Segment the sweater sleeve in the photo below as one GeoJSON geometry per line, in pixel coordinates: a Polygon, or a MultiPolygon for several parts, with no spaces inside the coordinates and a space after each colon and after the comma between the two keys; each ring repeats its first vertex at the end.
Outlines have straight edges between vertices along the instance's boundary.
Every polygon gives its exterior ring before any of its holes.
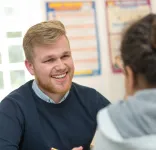
{"type": "Polygon", "coordinates": [[[98,111],[105,107],[109,105],[110,103],[105,97],[98,92],[97,93],[97,98],[95,102],[96,102],[96,113],[98,113],[98,111]]]}
{"type": "Polygon", "coordinates": [[[19,107],[13,100],[4,99],[0,104],[0,150],[18,150],[19,148],[19,144],[21,140],[23,129],[23,125],[24,119],[19,107]]]}

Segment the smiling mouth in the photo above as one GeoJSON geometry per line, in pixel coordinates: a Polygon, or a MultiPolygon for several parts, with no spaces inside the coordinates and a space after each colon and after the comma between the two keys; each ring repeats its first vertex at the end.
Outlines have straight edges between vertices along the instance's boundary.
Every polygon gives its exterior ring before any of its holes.
{"type": "Polygon", "coordinates": [[[67,74],[68,73],[63,73],[65,74],[55,75],[57,76],[52,76],[53,78],[60,79],[64,78],[67,74]]]}

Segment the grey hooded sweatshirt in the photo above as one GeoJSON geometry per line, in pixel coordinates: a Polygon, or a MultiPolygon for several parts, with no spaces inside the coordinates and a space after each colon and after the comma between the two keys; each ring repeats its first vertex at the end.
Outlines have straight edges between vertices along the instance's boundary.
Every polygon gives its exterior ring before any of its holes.
{"type": "Polygon", "coordinates": [[[149,90],[144,90],[137,92],[134,96],[130,97],[125,101],[121,101],[115,104],[111,105],[106,108],[105,108],[99,112],[97,117],[98,125],[97,133],[95,137],[95,143],[94,150],[156,150],[156,89],[153,89],[149,90]]]}

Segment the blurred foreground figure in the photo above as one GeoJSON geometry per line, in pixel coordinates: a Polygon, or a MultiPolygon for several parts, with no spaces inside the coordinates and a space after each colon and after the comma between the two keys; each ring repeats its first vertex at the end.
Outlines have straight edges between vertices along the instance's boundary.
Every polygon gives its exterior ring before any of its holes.
{"type": "Polygon", "coordinates": [[[98,122],[98,128],[97,135],[95,139],[95,145],[94,150],[156,150],[156,14],[150,14],[139,20],[134,23],[128,28],[124,34],[123,39],[121,45],[121,58],[123,62],[123,67],[125,75],[125,81],[126,97],[128,97],[126,101],[121,101],[113,105],[108,106],[107,108],[100,111],[97,118],[98,122]]]}

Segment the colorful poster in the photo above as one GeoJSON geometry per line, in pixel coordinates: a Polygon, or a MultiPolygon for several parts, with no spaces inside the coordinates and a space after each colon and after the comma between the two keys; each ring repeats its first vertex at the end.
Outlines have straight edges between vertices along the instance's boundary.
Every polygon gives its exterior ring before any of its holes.
{"type": "Polygon", "coordinates": [[[106,0],[106,13],[108,37],[109,45],[110,57],[111,65],[114,73],[115,72],[121,72],[120,65],[122,62],[120,58],[120,45],[122,36],[123,28],[124,28],[135,20],[140,18],[151,12],[151,7],[150,0],[106,0]]]}
{"type": "Polygon", "coordinates": [[[72,1],[66,2],[53,1],[51,2],[45,2],[46,10],[47,20],[54,20],[52,19],[60,20],[65,26],[70,43],[71,48],[74,61],[76,70],[75,72],[75,76],[99,75],[101,72],[100,53],[98,35],[97,25],[96,14],[95,2],[90,1],[70,2],[72,1]]]}

